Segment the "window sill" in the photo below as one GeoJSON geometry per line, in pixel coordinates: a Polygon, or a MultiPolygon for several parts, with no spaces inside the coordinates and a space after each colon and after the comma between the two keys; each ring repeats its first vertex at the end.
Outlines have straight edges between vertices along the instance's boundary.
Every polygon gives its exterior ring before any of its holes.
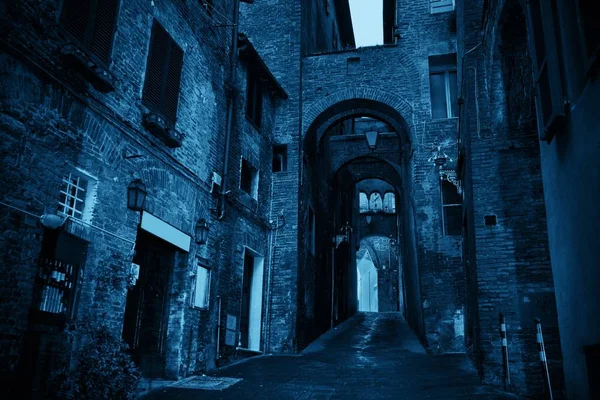
{"type": "Polygon", "coordinates": [[[147,130],[162,141],[168,148],[177,148],[182,146],[183,134],[175,130],[173,126],[163,118],[160,114],[152,112],[144,113],[142,124],[146,130],[147,130]]]}
{"type": "Polygon", "coordinates": [[[76,45],[72,43],[69,43],[62,47],[60,51],[60,58],[67,66],[78,72],[94,86],[99,91],[105,93],[114,91],[114,78],[105,67],[97,63],[87,54],[76,45]]]}
{"type": "Polygon", "coordinates": [[[248,123],[259,133],[263,133],[262,132],[260,125],[258,125],[253,121],[246,115],[245,118],[248,123]]]}
{"type": "Polygon", "coordinates": [[[457,116],[455,117],[437,118],[434,119],[432,116],[431,122],[437,122],[453,120],[457,120],[460,118],[457,116]]]}
{"type": "Polygon", "coordinates": [[[209,311],[209,307],[204,307],[190,306],[190,309],[197,311],[209,311]]]}

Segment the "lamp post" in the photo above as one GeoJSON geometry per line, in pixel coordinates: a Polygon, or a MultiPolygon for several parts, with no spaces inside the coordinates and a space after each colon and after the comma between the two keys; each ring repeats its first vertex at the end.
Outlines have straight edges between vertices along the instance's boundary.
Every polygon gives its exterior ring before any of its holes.
{"type": "Polygon", "coordinates": [[[132,181],[128,186],[127,191],[127,207],[132,210],[137,211],[143,211],[144,204],[147,194],[146,187],[141,179],[137,178],[132,181]]]}
{"type": "Polygon", "coordinates": [[[207,221],[203,218],[197,221],[195,228],[195,239],[196,243],[201,245],[206,243],[207,241],[209,230],[210,230],[207,221]]]}

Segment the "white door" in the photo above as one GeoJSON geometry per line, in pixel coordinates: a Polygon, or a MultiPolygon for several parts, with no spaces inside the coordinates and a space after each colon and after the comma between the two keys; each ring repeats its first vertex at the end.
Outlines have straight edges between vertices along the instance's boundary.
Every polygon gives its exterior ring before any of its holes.
{"type": "Polygon", "coordinates": [[[264,259],[263,257],[254,257],[254,263],[250,285],[250,300],[249,321],[248,344],[248,348],[256,351],[260,351],[261,328],[262,316],[263,285],[264,259]]]}

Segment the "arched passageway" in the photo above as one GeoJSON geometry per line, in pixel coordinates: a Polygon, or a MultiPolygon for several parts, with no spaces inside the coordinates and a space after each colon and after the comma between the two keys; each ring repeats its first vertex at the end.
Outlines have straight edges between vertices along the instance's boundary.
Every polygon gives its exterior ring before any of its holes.
{"type": "Polygon", "coordinates": [[[420,331],[422,316],[410,195],[411,179],[407,156],[411,152],[407,123],[395,109],[374,100],[352,99],[335,104],[317,116],[306,133],[303,144],[304,157],[301,195],[309,229],[305,242],[308,246],[305,259],[300,272],[301,285],[298,333],[299,346],[303,347],[320,334],[344,321],[359,310],[359,299],[365,292],[359,293],[359,278],[363,284],[365,277],[360,274],[360,267],[366,267],[362,245],[371,246],[370,255],[382,258],[379,253],[386,254],[387,262],[376,267],[378,284],[383,278],[387,285],[384,291],[378,290],[377,302],[368,308],[373,311],[402,311],[413,329],[420,331]],[[403,277],[398,265],[401,256],[406,265],[403,277]],[[386,249],[375,252],[374,247],[381,247],[385,241],[386,249]]]}

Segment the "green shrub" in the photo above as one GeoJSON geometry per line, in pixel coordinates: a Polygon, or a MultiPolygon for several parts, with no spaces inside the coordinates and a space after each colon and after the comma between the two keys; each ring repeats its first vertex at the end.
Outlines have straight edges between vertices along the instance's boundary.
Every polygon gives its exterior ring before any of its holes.
{"type": "Polygon", "coordinates": [[[91,399],[97,400],[110,399],[121,399],[125,400],[134,399],[138,393],[138,387],[141,375],[131,357],[128,345],[119,338],[115,337],[106,327],[99,327],[82,335],[83,346],[74,353],[74,360],[72,368],[66,365],[59,369],[54,375],[51,381],[49,397],[55,399],[68,400],[91,399]]]}

